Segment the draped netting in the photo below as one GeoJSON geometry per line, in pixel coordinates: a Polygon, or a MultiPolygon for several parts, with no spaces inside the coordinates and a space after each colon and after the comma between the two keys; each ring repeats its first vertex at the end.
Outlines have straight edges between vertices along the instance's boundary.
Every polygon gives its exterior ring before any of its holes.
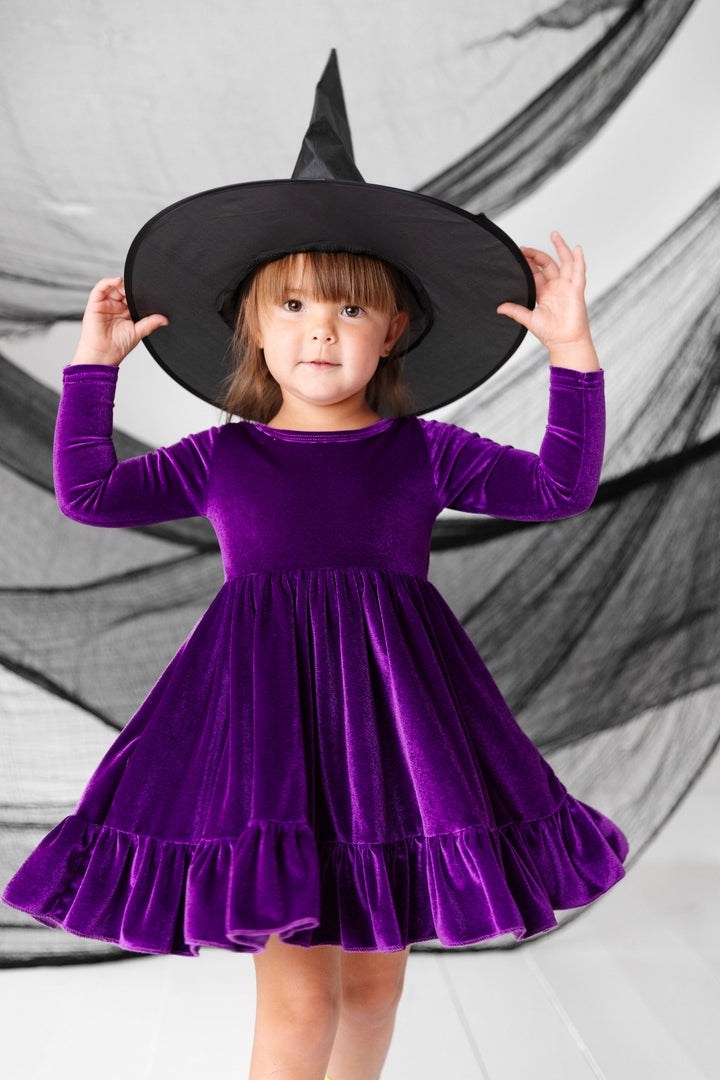
{"type": "MultiPolygon", "coordinates": [[[[521,725],[573,793],[617,821],[630,841],[629,869],[687,791],[718,744],[718,479],[718,267],[713,255],[720,230],[720,194],[714,193],[591,308],[591,323],[606,378],[608,426],[603,477],[593,508],[573,519],[529,525],[445,511],[436,524],[429,576],[457,613],[521,725]]],[[[240,139],[226,140],[228,86],[204,92],[208,71],[227,71],[232,81],[247,59],[244,92],[260,69],[245,36],[226,33],[236,5],[217,4],[195,23],[191,5],[178,4],[177,45],[186,47],[192,22],[195,68],[163,43],[167,67],[159,81],[151,52],[167,29],[137,3],[95,6],[90,26],[47,4],[47,17],[33,22],[31,64],[25,18],[8,19],[3,44],[3,237],[0,333],[28,332],[81,316],[89,289],[98,278],[119,271],[133,233],[155,210],[195,190],[289,172],[312,93],[305,64],[289,69],[300,107],[279,133],[272,120],[289,105],[286,91],[256,103],[240,139]],[[54,97],[39,109],[35,65],[55,72],[54,97]],[[167,134],[175,109],[184,111],[181,127],[194,146],[167,134]],[[230,44],[245,51],[230,65],[230,44]],[[83,114],[82,136],[69,131],[83,114]]],[[[13,363],[10,336],[0,362],[0,481],[4,499],[3,569],[0,874],[4,883],[39,840],[74,807],[90,774],[223,582],[216,536],[204,517],[128,529],[93,529],[62,517],[55,501],[52,477],[52,437],[59,396],[13,363]]],[[[645,71],[690,7],[689,3],[586,2],[480,5],[443,38],[449,84],[435,101],[422,101],[424,134],[447,127],[448,114],[464,118],[442,141],[418,137],[418,100],[399,95],[388,123],[388,64],[379,64],[371,79],[352,76],[352,51],[336,36],[358,162],[368,180],[412,187],[489,214],[517,202],[589,140],[645,71]],[[368,99],[353,101],[353,82],[368,99]],[[522,63],[530,51],[545,62],[522,63]]],[[[527,449],[538,449],[547,411],[546,359],[540,349],[520,353],[491,382],[438,417],[527,449]]],[[[5,905],[0,908],[0,963],[5,965],[133,958],[117,946],[52,929],[5,905]]],[[[146,453],[151,447],[116,428],[118,459],[146,453]]],[[[523,947],[503,937],[467,948],[523,947]]],[[[560,925],[583,914],[580,909],[556,915],[560,925]]],[[[427,24],[417,40],[419,56],[431,35],[427,24]]]]}
{"type": "Polygon", "coordinates": [[[488,47],[534,38],[539,30],[568,30],[584,27],[591,18],[610,8],[615,17],[602,37],[523,111],[515,115],[492,135],[417,189],[422,192],[455,203],[473,212],[497,215],[523,198],[579,151],[595,134],[655,60],[694,0],[652,0],[622,4],[609,0],[567,0],[495,35],[468,41],[467,48],[481,53],[488,47]]]}

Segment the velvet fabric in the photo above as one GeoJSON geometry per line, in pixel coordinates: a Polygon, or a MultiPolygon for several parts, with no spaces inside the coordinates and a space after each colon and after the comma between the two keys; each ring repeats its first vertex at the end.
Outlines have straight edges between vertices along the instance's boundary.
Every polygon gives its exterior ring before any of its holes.
{"type": "Polygon", "coordinates": [[[217,532],[226,579],[202,616],[96,768],[73,814],[58,823],[23,862],[1,896],[42,923],[139,952],[197,956],[201,945],[260,952],[271,933],[296,946],[339,945],[348,951],[394,951],[427,939],[456,947],[511,932],[519,941],[557,926],[553,911],[587,905],[623,878],[628,842],[616,823],[570,794],[517,722],[469,637],[427,574],[433,521],[444,507],[520,520],[543,521],[579,514],[590,506],[598,488],[605,438],[604,373],[549,367],[549,418],[539,455],[503,445],[452,424],[410,416],[382,419],[360,430],[320,432],[289,431],[243,420],[212,427],[140,457],[118,462],[111,436],[118,367],[84,364],[65,367],[53,449],[56,496],[63,515],[88,525],[119,528],[205,514],[217,532]]]}

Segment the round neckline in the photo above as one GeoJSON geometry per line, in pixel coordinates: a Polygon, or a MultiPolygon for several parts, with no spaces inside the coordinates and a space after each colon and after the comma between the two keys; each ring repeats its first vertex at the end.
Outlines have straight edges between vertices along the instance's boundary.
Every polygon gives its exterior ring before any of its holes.
{"type": "Polygon", "coordinates": [[[332,442],[353,441],[369,437],[385,430],[393,424],[397,418],[389,417],[381,419],[361,428],[326,431],[316,431],[276,428],[258,421],[252,421],[253,425],[267,435],[289,441],[306,442],[332,442]]]}

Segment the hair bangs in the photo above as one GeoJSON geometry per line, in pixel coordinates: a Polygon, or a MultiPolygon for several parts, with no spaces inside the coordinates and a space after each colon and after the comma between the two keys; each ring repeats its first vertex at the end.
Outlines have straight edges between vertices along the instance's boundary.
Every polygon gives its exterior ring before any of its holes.
{"type": "Polygon", "coordinates": [[[404,294],[402,277],[396,269],[376,257],[344,252],[311,251],[292,253],[259,267],[254,276],[254,302],[261,307],[282,304],[293,292],[303,290],[315,301],[351,303],[393,314],[398,308],[398,297],[404,294]]]}

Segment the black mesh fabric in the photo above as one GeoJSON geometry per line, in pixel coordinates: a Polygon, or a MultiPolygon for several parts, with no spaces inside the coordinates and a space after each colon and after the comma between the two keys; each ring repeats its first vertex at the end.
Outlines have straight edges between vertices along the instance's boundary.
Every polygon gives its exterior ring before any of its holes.
{"type": "MultiPolygon", "coordinates": [[[[607,438],[601,485],[592,508],[576,518],[530,525],[445,510],[435,526],[429,576],[457,613],[520,723],[573,794],[615,819],[629,839],[628,871],[689,789],[716,748],[720,734],[718,674],[718,502],[720,419],[718,359],[720,192],[715,192],[590,308],[592,331],[606,376],[607,438]]],[[[4,504],[0,767],[0,878],[4,883],[45,834],[73,809],[90,774],[222,585],[223,573],[215,533],[203,517],[129,529],[91,529],[61,516],[52,484],[52,441],[59,396],[12,362],[12,336],[0,358],[0,485],[4,504]]],[[[466,25],[459,49],[480,50],[484,59],[474,94],[493,101],[492,59],[501,67],[509,41],[521,39],[565,62],[548,85],[519,78],[509,114],[478,145],[436,176],[447,178],[431,192],[475,210],[510,206],[586,142],[651,63],[690,6],[685,3],[585,3],[503,5],[504,25],[485,35],[466,25]],[[487,171],[488,147],[512,129],[528,136],[523,150],[487,171]],[[574,109],[576,136],[570,139],[556,117],[574,109]]],[[[76,206],[106,208],[105,216],[77,214],[60,229],[50,198],[42,199],[17,141],[9,140],[4,172],[6,237],[0,270],[1,332],[39,329],[63,318],[79,318],[93,282],[120,270],[129,239],[151,213],[186,193],[246,178],[241,165],[211,181],[185,187],[156,171],[125,174],[122,210],[113,212],[122,155],[115,157],[115,188],[98,195],[92,141],[78,140],[76,158],[64,173],[56,164],[43,183],[75,188],[76,206]],[[18,242],[23,223],[31,240],[18,242]]],[[[437,416],[500,441],[538,451],[547,417],[547,352],[539,348],[523,350],[487,384],[437,416]]],[[[21,912],[0,904],[0,966],[134,959],[141,955],[43,926],[21,912]]],[[[119,460],[153,449],[115,427],[119,460]]],[[[80,35],[115,26],[119,15],[99,3],[99,24],[74,26],[80,35]]],[[[351,96],[347,97],[358,162],[367,179],[384,183],[361,157],[351,96]]],[[[9,70],[19,67],[16,24],[3,45],[9,70]]],[[[504,936],[467,949],[530,947],[504,936]]],[[[589,909],[557,913],[561,927],[589,909]]],[[[23,110],[15,98],[4,113],[17,119],[23,110]]],[[[72,81],[60,58],[60,89],[72,81]]],[[[430,942],[412,946],[419,951],[442,947],[430,942]]],[[[286,174],[295,159],[290,138],[286,174]]],[[[133,134],[121,128],[119,148],[133,134]]],[[[343,41],[335,41],[343,67],[343,41]]]]}
{"type": "Polygon", "coordinates": [[[565,162],[571,159],[598,131],[655,60],[695,0],[639,0],[621,5],[611,0],[565,0],[492,37],[470,40],[466,47],[482,56],[493,47],[499,50],[509,42],[535,37],[544,30],[573,30],[586,27],[588,21],[608,10],[615,16],[600,39],[540,95],[491,136],[417,189],[422,192],[490,216],[499,214],[536,189],[565,162]]]}

